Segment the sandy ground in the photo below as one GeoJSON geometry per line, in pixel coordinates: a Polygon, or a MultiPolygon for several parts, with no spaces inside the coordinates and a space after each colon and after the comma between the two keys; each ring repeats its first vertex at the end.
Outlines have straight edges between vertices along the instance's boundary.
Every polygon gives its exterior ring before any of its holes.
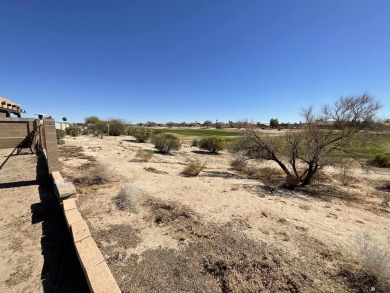
{"type": "MultiPolygon", "coordinates": [[[[141,256],[149,250],[165,248],[179,250],[191,243],[191,239],[181,239],[173,236],[168,230],[146,220],[147,214],[117,210],[113,204],[113,199],[124,186],[132,190],[135,198],[150,197],[167,202],[173,202],[189,208],[205,222],[220,227],[228,227],[233,231],[238,231],[251,240],[264,243],[300,260],[328,251],[340,255],[343,261],[355,263],[359,256],[357,247],[364,234],[370,235],[380,249],[389,252],[390,230],[390,210],[380,206],[380,199],[376,196],[379,192],[374,189],[390,179],[390,170],[382,169],[374,169],[367,173],[356,167],[352,170],[357,182],[344,188],[335,178],[313,196],[306,193],[278,190],[274,192],[267,192],[260,182],[239,174],[229,166],[231,156],[225,151],[218,155],[210,155],[188,145],[184,145],[181,150],[169,155],[155,154],[149,162],[141,162],[134,157],[139,148],[153,150],[152,144],[140,144],[133,141],[131,137],[107,137],[103,139],[83,136],[75,138],[67,138],[65,146],[82,146],[85,154],[93,157],[100,163],[109,167],[112,173],[117,175],[118,181],[101,187],[94,186],[80,189],[81,193],[78,204],[83,215],[87,220],[93,231],[101,231],[113,225],[129,225],[139,231],[137,243],[128,247],[125,252],[127,256],[141,256]],[[185,177],[180,174],[189,159],[198,158],[206,163],[206,169],[197,177],[185,177]],[[154,168],[154,172],[149,172],[146,168],[154,168]],[[319,252],[316,245],[322,246],[319,252]]],[[[83,172],[77,168],[88,161],[78,158],[61,158],[62,171],[71,178],[83,172]]],[[[325,292],[356,292],[341,281],[325,292]]],[[[321,265],[329,266],[329,272],[338,269],[335,263],[322,259],[321,265]]],[[[330,175],[338,173],[337,169],[329,169],[325,171],[330,175]]]]}
{"type": "Polygon", "coordinates": [[[87,288],[73,250],[71,240],[61,213],[61,209],[49,186],[39,186],[37,179],[37,158],[35,154],[25,154],[10,156],[12,149],[0,150],[0,193],[0,292],[64,292],[73,289],[77,292],[85,292],[87,288]]]}
{"type": "MultiPolygon", "coordinates": [[[[39,292],[43,291],[40,275],[43,265],[43,259],[41,253],[41,245],[40,240],[42,231],[40,225],[33,225],[31,222],[31,206],[39,200],[38,184],[35,179],[36,158],[35,155],[23,155],[19,156],[12,156],[0,171],[1,201],[0,223],[1,227],[0,232],[0,260],[0,291],[3,292],[39,292]]],[[[3,163],[6,158],[12,151],[12,149],[0,150],[1,163],[3,163]]]]}

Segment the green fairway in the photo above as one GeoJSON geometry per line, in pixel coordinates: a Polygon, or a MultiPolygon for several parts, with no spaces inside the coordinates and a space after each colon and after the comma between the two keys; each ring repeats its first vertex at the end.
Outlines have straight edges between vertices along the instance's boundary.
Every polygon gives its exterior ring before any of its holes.
{"type": "Polygon", "coordinates": [[[181,136],[200,137],[198,138],[208,137],[214,135],[225,137],[238,136],[240,132],[236,131],[227,130],[219,129],[158,129],[165,133],[169,133],[176,134],[181,136]]]}
{"type": "Polygon", "coordinates": [[[366,159],[372,159],[378,155],[383,155],[385,154],[390,155],[390,134],[371,134],[368,138],[368,140],[367,147],[358,152],[359,157],[366,159]]]}

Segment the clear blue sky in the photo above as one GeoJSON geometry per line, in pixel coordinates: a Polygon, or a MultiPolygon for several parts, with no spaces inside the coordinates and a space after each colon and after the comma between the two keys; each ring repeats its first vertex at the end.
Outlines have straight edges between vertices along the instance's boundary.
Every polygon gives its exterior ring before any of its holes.
{"type": "Polygon", "coordinates": [[[87,116],[96,115],[101,118],[118,117],[133,122],[202,121],[206,119],[223,121],[244,119],[267,122],[272,116],[284,122],[300,121],[300,108],[311,106],[317,107],[332,102],[340,96],[357,95],[367,92],[381,101],[383,106],[379,116],[390,117],[390,1],[363,0],[288,0],[284,1],[228,0],[133,0],[119,1],[0,0],[1,23],[0,28],[0,95],[21,104],[29,113],[23,117],[29,117],[38,112],[47,113],[57,119],[67,116],[69,121],[80,122],[87,116]]]}

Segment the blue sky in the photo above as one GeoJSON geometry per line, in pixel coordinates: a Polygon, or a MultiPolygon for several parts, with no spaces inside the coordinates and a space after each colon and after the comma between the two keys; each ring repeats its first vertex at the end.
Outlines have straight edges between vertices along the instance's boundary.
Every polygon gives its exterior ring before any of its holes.
{"type": "Polygon", "coordinates": [[[223,121],[244,119],[265,122],[274,117],[284,122],[298,122],[300,109],[309,106],[319,107],[332,102],[340,96],[358,95],[367,92],[379,100],[384,105],[378,116],[390,117],[390,1],[332,0],[267,1],[245,0],[193,0],[63,1],[0,0],[1,21],[0,30],[0,95],[21,104],[28,111],[27,118],[38,112],[46,113],[60,120],[64,115],[71,122],[82,122],[86,116],[96,115],[103,119],[113,117],[122,118],[132,122],[203,121],[207,119],[223,121]]]}

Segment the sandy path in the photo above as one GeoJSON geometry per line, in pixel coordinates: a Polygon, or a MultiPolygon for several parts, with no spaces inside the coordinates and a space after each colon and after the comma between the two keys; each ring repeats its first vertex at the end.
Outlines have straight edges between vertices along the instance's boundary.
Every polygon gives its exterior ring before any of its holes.
{"type": "Polygon", "coordinates": [[[74,292],[85,292],[87,287],[64,220],[61,208],[56,199],[50,186],[39,185],[36,179],[37,157],[33,154],[27,154],[12,156],[5,162],[12,149],[0,150],[0,165],[4,164],[0,171],[0,292],[55,292],[70,290],[74,292]]]}

